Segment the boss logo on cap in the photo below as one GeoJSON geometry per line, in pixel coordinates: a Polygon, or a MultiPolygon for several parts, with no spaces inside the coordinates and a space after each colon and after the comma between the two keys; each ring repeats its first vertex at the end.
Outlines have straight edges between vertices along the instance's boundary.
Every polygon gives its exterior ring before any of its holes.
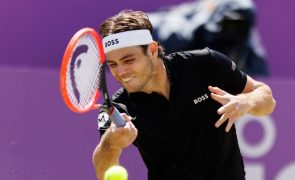
{"type": "Polygon", "coordinates": [[[125,47],[128,47],[140,45],[146,45],[152,43],[153,41],[151,33],[148,29],[142,29],[138,30],[134,30],[126,31],[108,35],[103,38],[104,53],[107,53],[114,50],[125,47]]]}
{"type": "Polygon", "coordinates": [[[108,47],[112,45],[119,44],[119,40],[117,39],[112,39],[114,40],[110,40],[106,42],[105,43],[105,47],[108,47]]]}

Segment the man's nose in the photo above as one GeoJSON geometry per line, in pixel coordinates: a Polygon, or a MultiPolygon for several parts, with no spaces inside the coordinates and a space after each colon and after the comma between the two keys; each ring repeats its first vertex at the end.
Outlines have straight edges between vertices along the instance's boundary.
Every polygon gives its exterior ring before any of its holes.
{"type": "Polygon", "coordinates": [[[118,64],[117,67],[116,73],[118,76],[122,76],[122,75],[126,74],[127,70],[127,67],[126,66],[122,64],[118,64]]]}

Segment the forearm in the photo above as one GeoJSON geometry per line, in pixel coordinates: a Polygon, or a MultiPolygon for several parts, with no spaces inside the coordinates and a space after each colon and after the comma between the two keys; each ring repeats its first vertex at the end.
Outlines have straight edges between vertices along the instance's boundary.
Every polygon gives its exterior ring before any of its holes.
{"type": "Polygon", "coordinates": [[[270,88],[266,85],[260,82],[258,83],[256,83],[253,91],[246,93],[243,95],[247,96],[247,102],[251,108],[250,109],[249,113],[253,115],[260,116],[266,115],[272,113],[275,107],[276,103],[272,95],[272,92],[270,88]]]}
{"type": "Polygon", "coordinates": [[[114,148],[112,147],[102,139],[101,141],[96,148],[93,155],[93,162],[95,169],[97,178],[100,180],[103,180],[103,177],[106,170],[110,167],[114,165],[118,165],[119,163],[119,158],[121,154],[122,150],[123,149],[118,148],[114,148]]]}
{"type": "Polygon", "coordinates": [[[117,127],[113,124],[108,128],[102,136],[100,142],[96,148],[93,154],[93,162],[95,169],[97,177],[99,180],[103,180],[103,177],[106,170],[110,167],[114,165],[118,165],[120,156],[124,148],[128,147],[135,140],[137,136],[137,130],[131,121],[131,117],[126,115],[127,114],[122,114],[122,117],[125,117],[126,123],[127,124],[123,127],[117,127]]]}

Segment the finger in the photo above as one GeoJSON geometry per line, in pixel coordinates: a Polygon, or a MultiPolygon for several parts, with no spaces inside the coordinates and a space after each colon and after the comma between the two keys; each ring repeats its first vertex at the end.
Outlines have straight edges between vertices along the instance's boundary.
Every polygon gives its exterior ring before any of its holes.
{"type": "Polygon", "coordinates": [[[127,134],[131,134],[132,130],[132,129],[129,123],[127,121],[124,127],[118,127],[113,123],[112,123],[110,128],[112,133],[115,133],[120,135],[121,136],[125,136],[127,134]]]}
{"type": "Polygon", "coordinates": [[[236,110],[236,106],[230,103],[226,104],[225,105],[220,107],[217,111],[217,113],[221,115],[222,114],[226,112],[233,111],[231,110],[236,110]]]}
{"type": "Polygon", "coordinates": [[[237,117],[235,116],[236,117],[231,117],[228,121],[225,131],[228,132],[229,132],[235,121],[236,121],[237,117]]]}
{"type": "Polygon", "coordinates": [[[131,122],[130,123],[131,127],[137,136],[138,132],[138,131],[134,124],[131,122]]]}
{"type": "Polygon", "coordinates": [[[128,129],[130,132],[134,127],[134,125],[129,121],[127,122],[126,123],[126,124],[124,128],[128,129]]]}
{"type": "Polygon", "coordinates": [[[133,131],[134,137],[137,137],[138,133],[138,130],[137,129],[131,121],[130,124],[133,131]]]}
{"type": "Polygon", "coordinates": [[[233,111],[229,111],[231,112],[227,112],[223,114],[222,115],[219,119],[215,124],[215,128],[216,126],[217,128],[221,126],[226,120],[228,120],[231,115],[233,111]]]}
{"type": "Polygon", "coordinates": [[[121,115],[126,122],[130,122],[133,118],[125,113],[121,113],[121,115]]]}
{"type": "Polygon", "coordinates": [[[218,102],[223,105],[223,104],[227,103],[226,102],[225,98],[222,98],[224,97],[219,95],[212,93],[210,94],[212,99],[218,102]]]}
{"type": "Polygon", "coordinates": [[[125,124],[127,124],[130,135],[130,138],[134,140],[137,136],[138,134],[138,133],[137,129],[132,122],[128,122],[125,124]]]}
{"type": "Polygon", "coordinates": [[[219,88],[218,87],[208,86],[209,91],[215,94],[224,95],[226,94],[226,92],[219,88]]]}
{"type": "Polygon", "coordinates": [[[228,121],[225,131],[228,132],[229,132],[231,128],[234,123],[233,121],[228,121]]]}
{"type": "Polygon", "coordinates": [[[129,130],[127,131],[133,132],[137,132],[137,129],[132,122],[128,121],[130,122],[126,122],[125,128],[129,130]]]}
{"type": "Polygon", "coordinates": [[[225,118],[225,114],[223,114],[220,118],[215,124],[215,127],[218,128],[228,119],[225,118]]]}

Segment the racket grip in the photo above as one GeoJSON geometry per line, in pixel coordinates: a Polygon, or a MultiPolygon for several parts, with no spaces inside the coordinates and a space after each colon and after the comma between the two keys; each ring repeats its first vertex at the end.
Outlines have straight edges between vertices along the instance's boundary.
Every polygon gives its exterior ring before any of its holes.
{"type": "Polygon", "coordinates": [[[116,126],[117,127],[124,127],[126,123],[126,122],[121,115],[117,108],[113,106],[111,111],[109,115],[111,120],[116,126]]]}

